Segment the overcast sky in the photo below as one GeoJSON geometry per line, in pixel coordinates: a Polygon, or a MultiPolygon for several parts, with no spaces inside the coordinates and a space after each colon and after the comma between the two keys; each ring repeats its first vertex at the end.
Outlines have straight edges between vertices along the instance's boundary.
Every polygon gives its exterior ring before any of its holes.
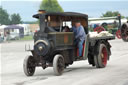
{"type": "MultiPolygon", "coordinates": [[[[122,15],[127,16],[128,16],[128,0],[58,0],[60,5],[61,5],[64,10],[64,11],[69,12],[69,11],[74,12],[79,12],[84,13],[89,15],[89,17],[99,17],[104,13],[107,11],[119,11],[122,15]]],[[[42,0],[2,0],[2,1],[0,0],[0,4],[3,8],[7,10],[9,14],[15,13],[19,13],[21,16],[23,21],[32,21],[37,19],[33,19],[32,16],[34,14],[36,14],[39,8],[39,6],[42,0]]]]}

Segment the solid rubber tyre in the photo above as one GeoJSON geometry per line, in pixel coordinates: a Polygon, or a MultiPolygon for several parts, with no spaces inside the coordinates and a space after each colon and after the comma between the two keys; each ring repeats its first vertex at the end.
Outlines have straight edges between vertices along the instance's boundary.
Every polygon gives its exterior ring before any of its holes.
{"type": "Polygon", "coordinates": [[[106,67],[107,63],[108,56],[108,52],[107,48],[105,44],[101,43],[102,44],[99,44],[97,49],[97,53],[94,57],[94,61],[97,68],[102,68],[106,67]]]}
{"type": "Polygon", "coordinates": [[[62,55],[59,54],[55,55],[55,56],[53,60],[53,69],[56,76],[62,75],[63,72],[65,67],[64,59],[62,55]]]}
{"type": "Polygon", "coordinates": [[[24,72],[26,76],[33,76],[33,75],[35,72],[35,67],[34,63],[35,65],[34,57],[30,55],[28,56],[26,56],[24,60],[23,66],[24,72]]]}

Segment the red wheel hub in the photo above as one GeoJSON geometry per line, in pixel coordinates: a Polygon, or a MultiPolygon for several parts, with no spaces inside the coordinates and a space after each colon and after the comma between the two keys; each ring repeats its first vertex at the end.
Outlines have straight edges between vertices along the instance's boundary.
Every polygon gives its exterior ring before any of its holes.
{"type": "Polygon", "coordinates": [[[107,50],[104,46],[102,49],[102,54],[101,55],[102,59],[102,63],[103,63],[105,67],[107,63],[107,55],[108,57],[107,52],[107,50]]]}
{"type": "Polygon", "coordinates": [[[118,39],[121,39],[121,33],[120,28],[118,31],[117,29],[116,35],[118,39]]]}

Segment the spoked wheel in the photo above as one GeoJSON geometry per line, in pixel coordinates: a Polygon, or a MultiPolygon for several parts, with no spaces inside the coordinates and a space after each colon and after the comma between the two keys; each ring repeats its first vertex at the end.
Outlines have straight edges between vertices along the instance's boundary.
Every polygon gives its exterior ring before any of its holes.
{"type": "Polygon", "coordinates": [[[107,63],[108,55],[108,51],[105,45],[106,44],[99,44],[97,51],[98,51],[98,55],[97,53],[94,57],[94,61],[97,68],[102,68],[106,67],[107,63]]]}
{"type": "Polygon", "coordinates": [[[105,29],[105,28],[101,26],[97,27],[94,29],[94,32],[98,31],[97,32],[99,33],[106,30],[105,29]]]}
{"type": "Polygon", "coordinates": [[[24,60],[23,69],[24,67],[24,72],[26,76],[32,76],[34,74],[35,70],[35,61],[33,56],[27,56],[24,60]]]}
{"type": "Polygon", "coordinates": [[[65,66],[64,59],[62,55],[58,54],[59,55],[55,55],[53,62],[53,68],[55,75],[59,76],[60,75],[63,73],[65,66]]]}
{"type": "Polygon", "coordinates": [[[128,42],[128,26],[125,24],[123,24],[121,28],[121,35],[123,40],[127,42],[128,42]]]}

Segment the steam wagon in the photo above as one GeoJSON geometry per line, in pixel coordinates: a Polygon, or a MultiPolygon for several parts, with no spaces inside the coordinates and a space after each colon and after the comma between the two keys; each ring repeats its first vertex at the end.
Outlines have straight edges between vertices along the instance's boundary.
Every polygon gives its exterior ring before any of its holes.
{"type": "Polygon", "coordinates": [[[126,42],[128,42],[128,20],[127,23],[125,23],[122,25],[120,31],[121,29],[121,35],[122,39],[126,42]]]}
{"type": "Polygon", "coordinates": [[[111,53],[111,49],[110,51],[111,46],[109,42],[107,41],[110,40],[115,39],[115,36],[106,36],[94,37],[90,37],[88,29],[88,15],[80,13],[70,12],[57,12],[59,13],[53,12],[45,12],[44,10],[40,10],[38,14],[34,15],[33,16],[33,17],[38,19],[40,23],[40,30],[34,33],[34,49],[30,50],[27,51],[29,51],[33,54],[28,56],[24,59],[23,67],[24,69],[24,73],[28,76],[32,76],[34,73],[36,69],[36,67],[41,67],[44,69],[48,67],[53,67],[53,68],[55,75],[61,75],[66,67],[73,64],[74,61],[88,60],[89,64],[93,66],[96,66],[96,68],[103,68],[107,66],[107,61],[109,60],[111,53]],[[82,26],[83,26],[86,34],[86,38],[84,43],[83,46],[82,58],[80,59],[76,56],[78,56],[78,49],[76,45],[74,43],[74,34],[71,30],[72,26],[74,26],[75,22],[76,21],[80,21],[82,26]],[[67,30],[66,28],[68,27],[69,29],[67,30]]]}

